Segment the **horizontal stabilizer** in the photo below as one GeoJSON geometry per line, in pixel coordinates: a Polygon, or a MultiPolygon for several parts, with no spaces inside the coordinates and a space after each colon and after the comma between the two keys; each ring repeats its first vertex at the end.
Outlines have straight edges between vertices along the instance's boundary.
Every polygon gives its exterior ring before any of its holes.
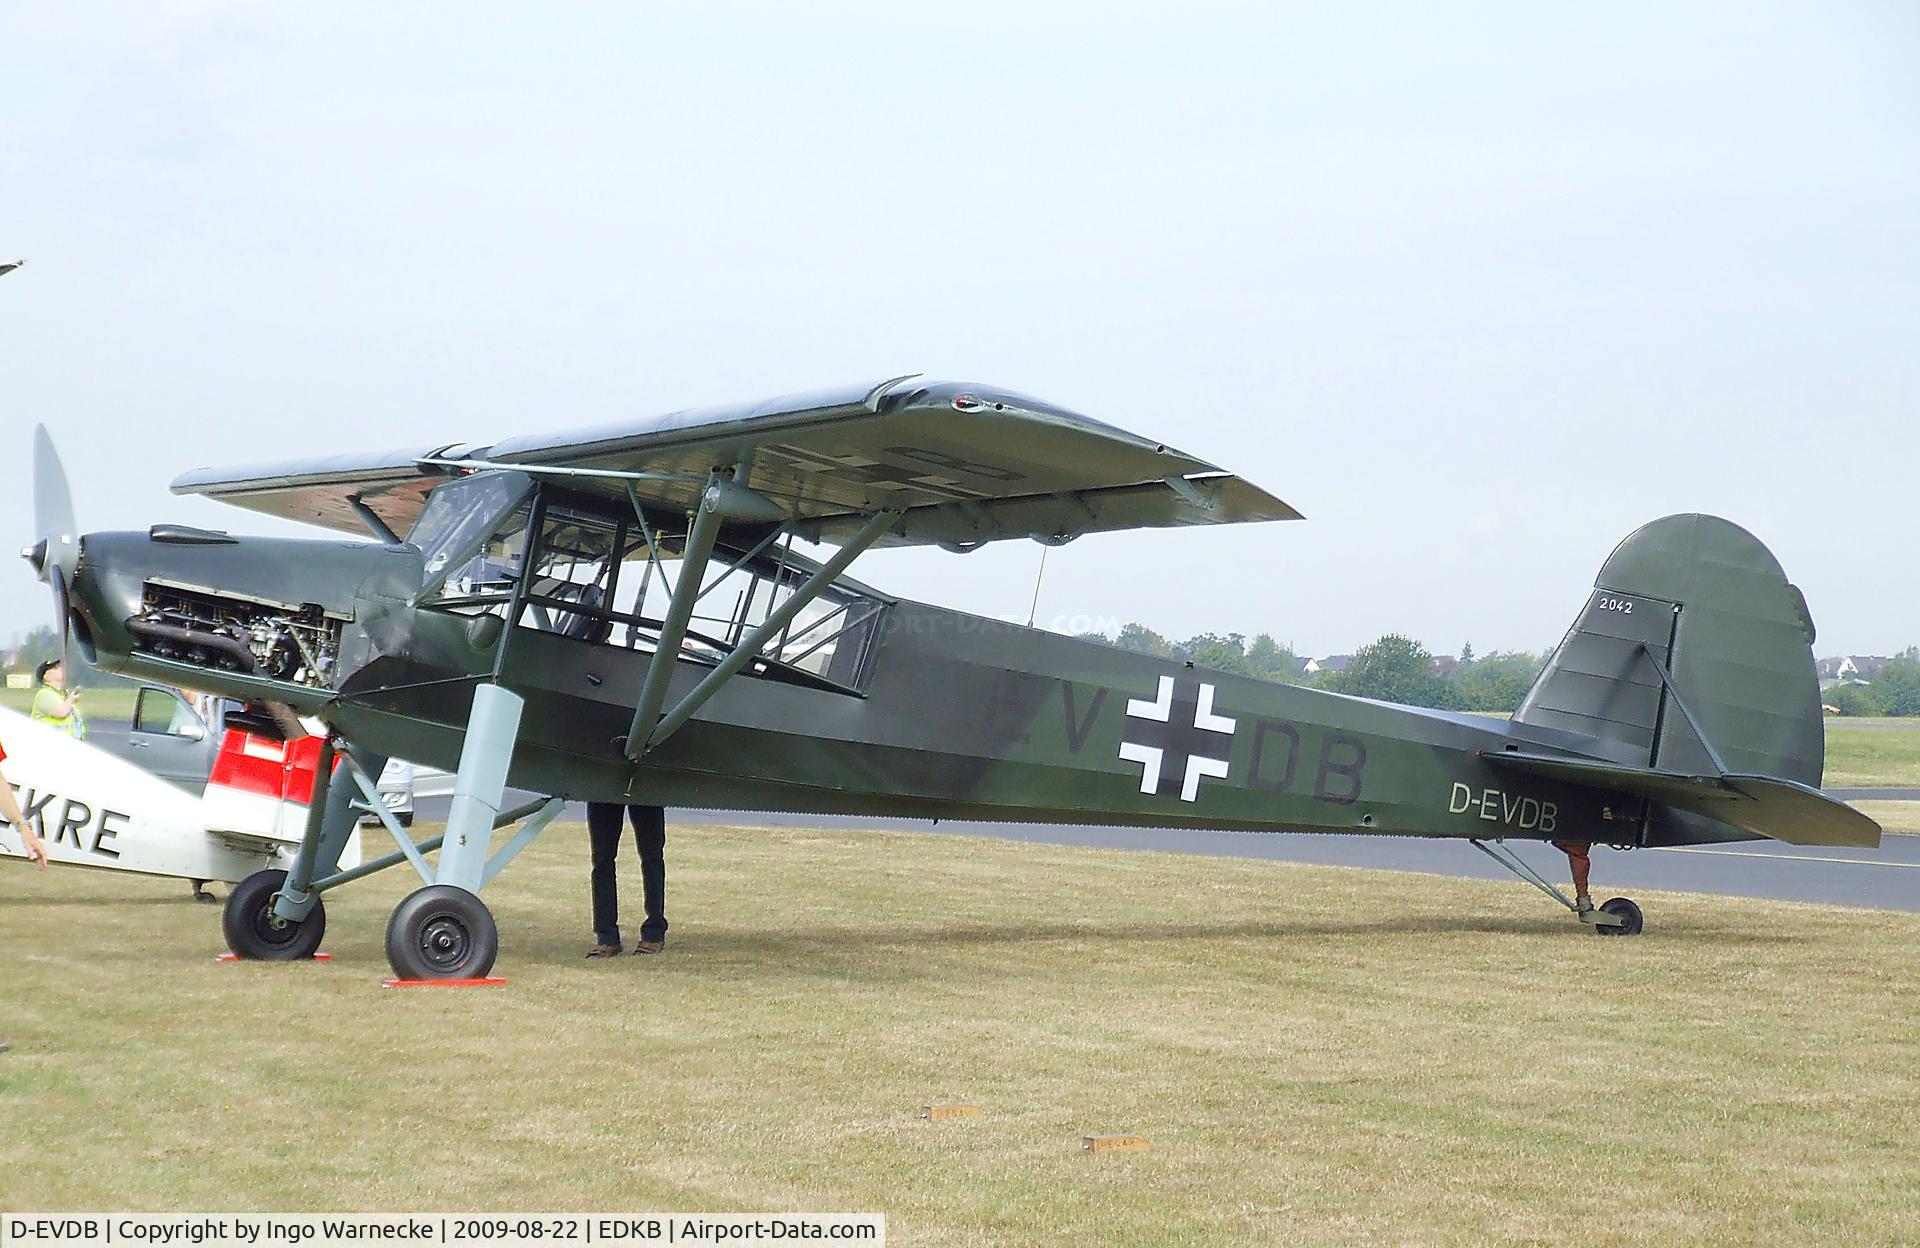
{"type": "Polygon", "coordinates": [[[1717,776],[1666,772],[1593,760],[1513,752],[1485,752],[1484,761],[1509,770],[1643,797],[1723,822],[1788,844],[1875,847],[1880,844],[1881,827],[1870,817],[1801,783],[1769,777],[1732,774],[1717,776]]]}

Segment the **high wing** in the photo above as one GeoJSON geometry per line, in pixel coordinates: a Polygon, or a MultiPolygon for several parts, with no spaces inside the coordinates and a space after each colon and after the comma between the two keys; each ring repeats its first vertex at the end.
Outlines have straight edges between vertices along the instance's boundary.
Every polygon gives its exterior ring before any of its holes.
{"type": "Polygon", "coordinates": [[[787,523],[810,540],[837,541],[852,535],[878,510],[902,512],[875,545],[936,545],[965,550],[987,541],[1026,536],[1056,544],[1088,532],[1300,518],[1288,504],[1204,460],[1037,399],[999,389],[909,376],[745,404],[691,410],[588,428],[510,438],[485,447],[460,446],[192,472],[173,482],[174,492],[203,494],[269,513],[348,530],[361,528],[352,500],[358,498],[398,532],[412,525],[430,489],[452,471],[507,466],[568,474],[571,487],[621,497],[630,486],[646,504],[666,510],[691,511],[714,469],[724,468],[779,505],[787,523]]]}

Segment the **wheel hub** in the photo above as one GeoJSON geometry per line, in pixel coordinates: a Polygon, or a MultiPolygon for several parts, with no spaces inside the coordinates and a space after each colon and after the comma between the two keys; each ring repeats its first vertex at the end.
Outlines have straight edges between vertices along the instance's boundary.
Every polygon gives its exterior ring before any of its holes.
{"type": "Polygon", "coordinates": [[[284,944],[297,935],[297,925],[289,922],[281,917],[275,912],[274,903],[270,901],[261,911],[256,927],[261,939],[270,944],[279,945],[284,944]]]}
{"type": "Polygon", "coordinates": [[[490,970],[497,952],[497,932],[490,913],[475,895],[452,885],[428,885],[400,902],[388,924],[387,958],[401,979],[452,979],[482,977],[490,970]]]}
{"type": "Polygon", "coordinates": [[[420,948],[428,960],[438,967],[456,966],[465,960],[470,944],[470,936],[464,924],[449,916],[435,916],[421,928],[420,948]]]}

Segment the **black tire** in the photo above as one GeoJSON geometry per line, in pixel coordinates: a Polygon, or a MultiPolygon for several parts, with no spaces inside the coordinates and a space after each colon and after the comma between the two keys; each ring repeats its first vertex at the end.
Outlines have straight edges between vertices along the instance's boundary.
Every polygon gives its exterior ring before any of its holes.
{"type": "Polygon", "coordinates": [[[386,952],[396,975],[403,979],[474,979],[487,977],[498,953],[497,927],[487,907],[473,893],[451,885],[432,885],[416,891],[403,900],[394,912],[387,929],[386,952]]]}
{"type": "Polygon", "coordinates": [[[1594,932],[1604,936],[1635,936],[1643,931],[1643,917],[1640,908],[1630,899],[1619,897],[1608,900],[1599,907],[1601,912],[1618,917],[1624,921],[1620,926],[1595,925],[1594,932]]]}
{"type": "Polygon", "coordinates": [[[310,959],[319,948],[325,932],[326,920],[323,902],[317,898],[308,917],[296,923],[287,923],[271,914],[274,899],[283,887],[287,876],[284,870],[272,869],[256,872],[234,886],[226,899],[221,920],[230,951],[245,960],[295,961],[310,959]]]}

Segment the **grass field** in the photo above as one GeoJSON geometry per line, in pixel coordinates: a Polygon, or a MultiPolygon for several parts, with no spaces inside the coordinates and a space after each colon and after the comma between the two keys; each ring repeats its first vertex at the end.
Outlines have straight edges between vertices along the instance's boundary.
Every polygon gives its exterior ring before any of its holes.
{"type": "Polygon", "coordinates": [[[1831,787],[1920,787],[1920,719],[1890,719],[1853,721],[1828,720],[1828,745],[1824,784],[1831,787]]]}
{"type": "Polygon", "coordinates": [[[506,989],[383,992],[382,927],[408,879],[393,872],[334,895],[330,965],[217,965],[217,914],[187,902],[182,884],[0,865],[0,944],[6,951],[0,1058],[0,1207],[223,1209],[882,1210],[896,1244],[1562,1244],[1603,1238],[1668,1245],[1920,1243],[1920,1003],[1912,972],[1920,915],[1646,894],[1649,932],[1633,941],[1591,937],[1525,887],[1252,861],[1095,851],[922,835],[674,828],[670,844],[674,932],[665,957],[585,963],[585,847],[575,825],[555,830],[488,893],[504,927],[506,989]],[[1102,1131],[1146,1134],[1151,1153],[1090,1156],[1078,1139],[1102,1131]],[[983,1118],[932,1124],[914,1116],[930,1100],[980,1104],[983,1118]]]}

